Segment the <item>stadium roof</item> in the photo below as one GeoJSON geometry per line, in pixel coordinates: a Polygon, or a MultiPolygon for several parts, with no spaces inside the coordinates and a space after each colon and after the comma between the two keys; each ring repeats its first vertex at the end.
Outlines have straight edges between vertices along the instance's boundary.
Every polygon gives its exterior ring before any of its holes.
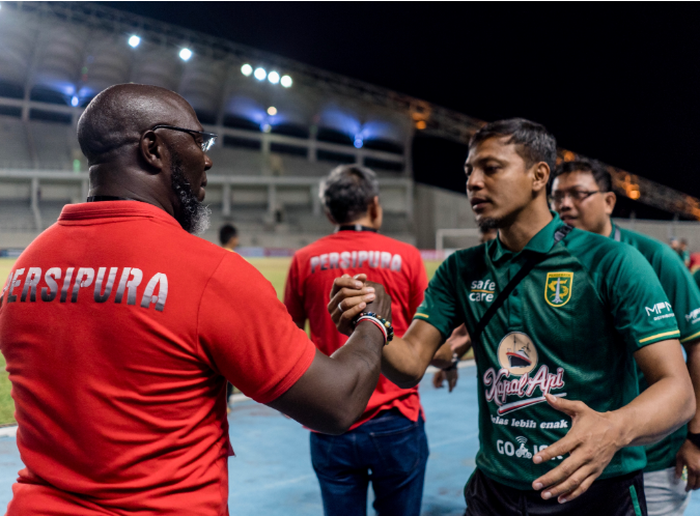
{"type": "MultiPolygon", "coordinates": [[[[87,2],[2,2],[2,12],[14,11],[26,25],[10,23],[1,15],[0,52],[0,96],[8,96],[14,86],[25,101],[34,94],[35,100],[54,101],[50,94],[59,94],[67,104],[83,104],[103,88],[116,83],[132,80],[160,85],[178,91],[191,101],[199,113],[218,113],[217,123],[221,123],[222,115],[227,109],[250,114],[249,107],[239,103],[232,107],[231,91],[244,88],[254,97],[250,83],[255,79],[241,75],[240,68],[245,64],[286,75],[293,79],[293,89],[304,93],[289,94],[289,102],[298,108],[314,96],[310,91],[322,92],[336,98],[373,106],[399,129],[391,131],[376,124],[378,135],[403,141],[401,133],[418,131],[464,143],[485,122],[419,99],[206,34],[87,2]],[[126,42],[136,34],[145,51],[138,54],[126,42]],[[177,56],[184,47],[191,52],[192,60],[184,67],[177,56]],[[27,30],[26,24],[43,27],[41,31],[27,30]],[[66,24],[77,29],[66,31],[66,24]]],[[[614,167],[609,168],[614,177],[616,190],[629,198],[663,210],[700,220],[700,200],[614,167]]],[[[325,117],[343,125],[342,108],[325,117]]],[[[560,148],[560,158],[570,160],[579,157],[574,153],[560,148]]],[[[302,114],[290,120],[295,123],[310,123],[309,117],[302,114]]],[[[317,123],[320,114],[313,106],[306,110],[317,123]]]]}

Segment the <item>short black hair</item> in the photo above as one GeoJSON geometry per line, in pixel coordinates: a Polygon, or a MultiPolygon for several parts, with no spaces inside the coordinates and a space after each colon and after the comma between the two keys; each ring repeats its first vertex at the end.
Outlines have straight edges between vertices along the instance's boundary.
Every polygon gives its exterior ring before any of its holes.
{"type": "Polygon", "coordinates": [[[603,192],[609,192],[613,191],[613,186],[612,175],[603,164],[596,160],[578,159],[580,160],[566,161],[561,163],[555,170],[551,177],[552,184],[554,179],[560,175],[575,172],[581,172],[590,173],[593,177],[599,189],[603,192]]]}
{"type": "Polygon", "coordinates": [[[522,118],[512,118],[488,123],[472,135],[469,144],[469,149],[486,140],[495,137],[511,137],[506,143],[518,145],[518,153],[525,161],[528,168],[536,163],[543,162],[547,163],[551,171],[554,169],[557,154],[555,137],[542,125],[522,118]]]}
{"type": "Polygon", "coordinates": [[[319,194],[327,212],[337,224],[351,223],[366,214],[373,199],[379,194],[378,181],[375,173],[369,168],[357,165],[341,165],[332,170],[326,178],[321,182],[319,194]]]}
{"type": "Polygon", "coordinates": [[[219,239],[222,246],[229,242],[232,238],[237,237],[238,233],[236,227],[230,224],[226,224],[220,228],[219,233],[219,239]]]}

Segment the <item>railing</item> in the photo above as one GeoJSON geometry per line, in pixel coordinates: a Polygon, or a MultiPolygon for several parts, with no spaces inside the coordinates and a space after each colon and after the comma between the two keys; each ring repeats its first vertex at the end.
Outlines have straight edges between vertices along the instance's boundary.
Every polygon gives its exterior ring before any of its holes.
{"type": "MultiPolygon", "coordinates": [[[[266,212],[273,216],[278,207],[278,189],[283,187],[308,189],[311,207],[313,215],[321,215],[321,207],[318,191],[320,178],[310,177],[235,176],[234,176],[212,174],[207,176],[207,188],[216,187],[221,188],[221,201],[220,205],[223,217],[230,216],[232,209],[232,187],[258,187],[266,189],[266,212]]],[[[26,181],[30,187],[30,201],[37,231],[43,228],[39,199],[41,183],[62,183],[80,185],[81,199],[87,198],[89,189],[89,176],[87,172],[70,172],[59,170],[38,170],[24,169],[6,170],[0,169],[0,187],[6,182],[26,181]]],[[[380,190],[389,189],[398,189],[403,190],[404,199],[402,203],[403,212],[410,220],[413,215],[413,180],[405,178],[379,178],[380,190]]]]}

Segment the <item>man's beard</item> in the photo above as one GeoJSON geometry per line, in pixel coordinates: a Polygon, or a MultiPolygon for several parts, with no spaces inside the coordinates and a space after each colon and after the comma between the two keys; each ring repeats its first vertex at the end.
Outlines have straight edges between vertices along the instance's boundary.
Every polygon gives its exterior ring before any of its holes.
{"type": "Polygon", "coordinates": [[[184,230],[195,235],[201,235],[209,228],[211,211],[208,207],[199,202],[197,198],[192,191],[190,183],[185,179],[182,167],[182,162],[177,155],[174,155],[171,168],[172,188],[180,203],[179,210],[175,210],[175,218],[184,230]]]}
{"type": "Polygon", "coordinates": [[[477,224],[482,232],[486,232],[492,230],[500,229],[503,225],[503,219],[493,218],[488,217],[484,217],[477,220],[477,224]]]}

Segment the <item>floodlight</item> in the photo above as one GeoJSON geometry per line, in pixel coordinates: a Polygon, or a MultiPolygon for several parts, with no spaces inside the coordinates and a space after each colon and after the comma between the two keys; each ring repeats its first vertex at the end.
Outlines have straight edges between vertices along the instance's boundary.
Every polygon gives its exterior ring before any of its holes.
{"type": "Polygon", "coordinates": [[[77,107],[79,103],[79,97],[74,95],[71,99],[71,104],[73,107],[77,107]]]}
{"type": "Polygon", "coordinates": [[[291,87],[293,82],[291,77],[288,75],[284,75],[283,77],[282,75],[280,82],[283,87],[287,88],[291,87]]]}
{"type": "Polygon", "coordinates": [[[133,35],[129,38],[128,43],[132,48],[135,48],[140,45],[141,39],[139,36],[133,35]]]}
{"type": "Polygon", "coordinates": [[[270,133],[271,131],[271,125],[266,123],[261,125],[261,130],[265,133],[270,133]]]}
{"type": "Polygon", "coordinates": [[[179,54],[179,56],[183,61],[187,61],[191,58],[193,54],[191,50],[187,48],[182,48],[179,54]]]}
{"type": "Polygon", "coordinates": [[[270,106],[267,110],[268,115],[273,116],[277,114],[277,110],[276,107],[272,106],[270,106]]]}
{"type": "Polygon", "coordinates": [[[260,67],[254,70],[254,76],[257,80],[262,81],[266,78],[267,74],[267,72],[262,68],[260,67]]]}
{"type": "Polygon", "coordinates": [[[269,73],[268,78],[269,82],[273,84],[277,84],[280,80],[280,75],[275,71],[273,71],[269,73]]]}
{"type": "Polygon", "coordinates": [[[358,136],[358,137],[355,138],[354,143],[355,148],[357,148],[358,149],[363,147],[363,142],[362,138],[358,136]]]}
{"type": "Polygon", "coordinates": [[[253,71],[253,69],[251,65],[246,63],[247,64],[242,65],[241,69],[241,73],[245,76],[247,77],[251,75],[253,71]]]}

